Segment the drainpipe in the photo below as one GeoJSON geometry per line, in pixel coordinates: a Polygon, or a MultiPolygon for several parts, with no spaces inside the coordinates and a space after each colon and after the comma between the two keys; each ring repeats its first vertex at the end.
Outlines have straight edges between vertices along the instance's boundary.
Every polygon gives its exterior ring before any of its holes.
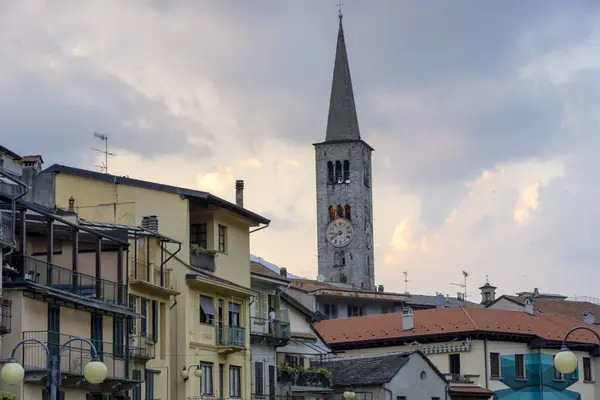
{"type": "Polygon", "coordinates": [[[489,390],[489,383],[488,364],[488,354],[487,343],[487,339],[484,339],[484,362],[485,382],[485,388],[489,390]]]}
{"type": "Polygon", "coordinates": [[[384,386],[383,388],[388,394],[389,392],[390,398],[390,400],[393,400],[393,392],[389,389],[384,386]]]}

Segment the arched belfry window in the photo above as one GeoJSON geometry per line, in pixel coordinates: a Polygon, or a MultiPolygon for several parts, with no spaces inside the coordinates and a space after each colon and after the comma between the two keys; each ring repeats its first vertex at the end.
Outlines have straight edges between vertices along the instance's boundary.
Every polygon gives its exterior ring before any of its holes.
{"type": "Polygon", "coordinates": [[[340,262],[340,256],[338,252],[335,252],[334,255],[334,266],[338,267],[341,263],[340,262]]]}
{"type": "Polygon", "coordinates": [[[344,208],[340,205],[338,205],[337,208],[337,217],[339,218],[343,218],[344,216],[344,208]]]}
{"type": "Polygon", "coordinates": [[[346,265],[346,261],[344,252],[342,251],[338,254],[340,254],[340,265],[344,266],[346,265]]]}
{"type": "Polygon", "coordinates": [[[332,161],[329,161],[327,164],[327,175],[328,173],[327,180],[328,184],[333,184],[334,182],[334,165],[332,161]]]}
{"type": "Polygon", "coordinates": [[[335,217],[335,207],[332,205],[330,205],[329,208],[329,212],[330,220],[333,220],[335,217]]]}
{"type": "Polygon", "coordinates": [[[335,183],[343,183],[342,177],[343,178],[342,164],[340,161],[336,161],[335,166],[335,183]]]}
{"type": "Polygon", "coordinates": [[[349,183],[350,181],[350,165],[348,160],[345,160],[343,163],[343,177],[344,183],[349,183]]]}
{"type": "Polygon", "coordinates": [[[345,218],[347,219],[351,219],[351,209],[350,205],[346,204],[345,207],[345,218]]]}

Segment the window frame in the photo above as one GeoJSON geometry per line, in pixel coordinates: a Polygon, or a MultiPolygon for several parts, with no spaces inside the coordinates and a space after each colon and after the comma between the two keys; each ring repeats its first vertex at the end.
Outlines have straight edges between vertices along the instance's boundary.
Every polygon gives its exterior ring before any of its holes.
{"type": "Polygon", "coordinates": [[[501,374],[500,353],[492,352],[489,354],[490,360],[490,377],[494,379],[499,379],[501,376],[501,374]]]}
{"type": "Polygon", "coordinates": [[[199,363],[202,374],[200,381],[200,392],[201,396],[210,396],[214,395],[213,364],[212,362],[206,362],[202,361],[199,363]],[[205,387],[209,385],[208,389],[211,391],[203,391],[208,388],[205,387]]]}
{"type": "Polygon", "coordinates": [[[449,357],[449,373],[452,375],[461,375],[461,360],[460,353],[453,353],[448,355],[449,357]],[[457,368],[458,370],[455,369],[457,368]]]}
{"type": "Polygon", "coordinates": [[[524,355],[522,354],[515,354],[515,379],[522,379],[520,380],[526,379],[526,375],[524,359],[524,355]],[[521,372],[521,374],[520,375],[517,373],[521,372]]]}
{"type": "Polygon", "coordinates": [[[591,358],[589,357],[583,357],[583,380],[584,382],[588,382],[590,383],[594,381],[593,379],[592,368],[591,358]]]}
{"type": "Polygon", "coordinates": [[[215,308],[214,307],[214,301],[213,297],[204,295],[201,294],[199,298],[200,306],[200,324],[213,325],[214,325],[216,315],[214,315],[217,313],[215,308]],[[202,304],[202,299],[204,298],[210,301],[213,306],[214,311],[215,309],[215,314],[212,314],[212,315],[208,313],[203,309],[202,304]]]}
{"type": "Polygon", "coordinates": [[[191,224],[190,227],[190,244],[196,244],[205,249],[207,249],[208,243],[208,225],[205,221],[201,223],[191,224]],[[197,231],[193,232],[194,228],[197,231]]]}
{"type": "Polygon", "coordinates": [[[564,375],[560,372],[558,371],[554,365],[554,361],[556,356],[554,354],[553,359],[553,380],[556,381],[564,381],[564,375]]]}
{"type": "Polygon", "coordinates": [[[219,224],[218,225],[218,252],[226,254],[227,252],[227,247],[228,249],[227,242],[227,226],[219,224]]]}
{"type": "Polygon", "coordinates": [[[241,366],[229,365],[229,398],[242,398],[241,375],[241,366]]]}
{"type": "Polygon", "coordinates": [[[264,395],[264,363],[256,361],[254,364],[254,394],[260,396],[264,395]]]}

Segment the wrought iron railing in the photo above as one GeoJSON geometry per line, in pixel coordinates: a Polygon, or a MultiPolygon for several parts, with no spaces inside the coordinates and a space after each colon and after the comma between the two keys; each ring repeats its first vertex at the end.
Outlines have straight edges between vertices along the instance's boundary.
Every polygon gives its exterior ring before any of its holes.
{"type": "Polygon", "coordinates": [[[12,246],[13,244],[13,217],[12,213],[6,212],[0,212],[0,243],[12,246]]]}
{"type": "Polygon", "coordinates": [[[10,281],[30,281],[62,291],[115,304],[126,306],[127,290],[126,285],[99,278],[54,265],[31,257],[19,255],[11,255],[9,258],[9,265],[17,270],[16,274],[10,276],[10,281]]]}
{"type": "MultiPolygon", "coordinates": [[[[127,360],[132,358],[126,353],[126,347],[124,343],[119,345],[112,343],[92,340],[103,363],[107,366],[109,378],[114,378],[118,379],[127,378],[127,360]]],[[[83,375],[83,369],[87,363],[91,360],[91,351],[89,345],[80,341],[73,341],[66,346],[59,356],[60,369],[61,373],[77,375],[83,375]]],[[[47,356],[45,351],[39,344],[33,343],[27,343],[23,345],[22,356],[22,364],[25,370],[47,370],[47,356]]],[[[49,349],[52,354],[58,354],[63,345],[70,339],[76,337],[49,331],[23,331],[23,339],[36,339],[47,344],[49,349]]]]}
{"type": "Polygon", "coordinates": [[[217,337],[217,345],[224,346],[233,346],[238,347],[245,348],[246,337],[245,332],[245,328],[236,326],[229,326],[224,325],[216,327],[217,337]]]}
{"type": "Polygon", "coordinates": [[[155,358],[155,344],[152,338],[150,337],[138,335],[130,335],[128,341],[129,339],[129,353],[133,359],[149,360],[155,358]]]}
{"type": "Polygon", "coordinates": [[[129,275],[130,279],[143,281],[162,287],[167,288],[171,288],[171,270],[164,266],[161,270],[161,267],[153,263],[148,263],[140,260],[130,259],[129,263],[129,275]]]}
{"type": "Polygon", "coordinates": [[[271,320],[264,318],[255,317],[251,317],[250,320],[251,324],[251,328],[250,333],[256,335],[269,336],[278,339],[289,339],[291,334],[290,325],[288,321],[275,320],[271,320]]]}

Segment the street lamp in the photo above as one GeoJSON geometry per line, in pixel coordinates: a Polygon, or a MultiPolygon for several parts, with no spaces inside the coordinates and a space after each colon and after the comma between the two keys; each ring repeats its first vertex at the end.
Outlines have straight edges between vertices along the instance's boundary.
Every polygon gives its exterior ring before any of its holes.
{"type": "Polygon", "coordinates": [[[356,393],[351,391],[347,391],[343,393],[343,395],[344,399],[348,400],[353,399],[355,399],[356,395],[356,393]]]}
{"type": "Polygon", "coordinates": [[[554,359],[554,365],[557,371],[558,371],[562,374],[569,374],[573,372],[577,369],[577,358],[575,354],[569,350],[566,344],[568,336],[575,331],[580,330],[586,330],[594,334],[598,340],[600,345],[600,335],[593,330],[587,327],[583,326],[572,328],[572,329],[568,331],[563,340],[561,348],[559,352],[554,359]]]}
{"type": "Polygon", "coordinates": [[[194,376],[198,378],[202,377],[202,370],[200,365],[196,365],[192,365],[188,368],[186,369],[185,365],[180,372],[180,375],[185,382],[189,379],[189,373],[190,369],[195,368],[194,372],[194,376]]]}
{"type": "Polygon", "coordinates": [[[4,382],[10,385],[16,385],[24,379],[25,372],[22,366],[16,362],[15,355],[17,349],[22,345],[26,343],[36,343],[42,346],[46,353],[47,357],[47,368],[50,373],[50,380],[49,384],[50,392],[50,400],[57,400],[57,393],[60,380],[60,372],[58,360],[58,356],[63,352],[67,345],[74,341],[79,341],[87,343],[90,347],[92,357],[90,362],[84,368],[83,373],[86,380],[92,384],[98,384],[104,381],[107,375],[107,366],[99,359],[96,348],[90,340],[78,337],[74,337],[65,342],[59,349],[57,353],[53,354],[46,344],[37,339],[26,339],[21,341],[16,344],[12,351],[11,356],[0,372],[0,376],[4,382]]]}

